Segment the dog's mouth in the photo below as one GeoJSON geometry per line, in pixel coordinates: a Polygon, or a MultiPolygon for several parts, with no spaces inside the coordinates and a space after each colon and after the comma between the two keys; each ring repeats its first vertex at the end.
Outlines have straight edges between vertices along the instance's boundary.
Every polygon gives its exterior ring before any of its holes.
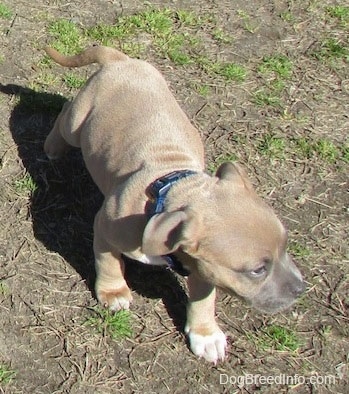
{"type": "Polygon", "coordinates": [[[261,312],[268,314],[275,314],[283,311],[289,308],[299,300],[300,293],[299,295],[291,298],[271,298],[261,301],[260,298],[255,300],[251,300],[250,304],[254,308],[260,311],[261,312]]]}
{"type": "Polygon", "coordinates": [[[273,303],[271,303],[267,305],[259,305],[261,304],[251,302],[251,306],[255,309],[256,309],[260,312],[271,315],[276,314],[285,310],[291,307],[296,301],[296,299],[293,300],[289,302],[281,303],[277,302],[273,303]]]}

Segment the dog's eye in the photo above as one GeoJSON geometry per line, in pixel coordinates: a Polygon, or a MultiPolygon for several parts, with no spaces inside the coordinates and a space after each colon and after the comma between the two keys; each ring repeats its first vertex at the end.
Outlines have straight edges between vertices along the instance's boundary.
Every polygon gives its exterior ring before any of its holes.
{"type": "Polygon", "coordinates": [[[267,271],[267,269],[265,265],[264,265],[254,270],[249,272],[250,276],[254,278],[258,278],[264,275],[267,271]]]}

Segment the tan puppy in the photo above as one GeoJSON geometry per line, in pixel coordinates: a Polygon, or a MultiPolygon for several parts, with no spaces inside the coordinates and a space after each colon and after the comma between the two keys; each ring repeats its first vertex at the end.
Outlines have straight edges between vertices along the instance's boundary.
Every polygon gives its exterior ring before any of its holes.
{"type": "Polygon", "coordinates": [[[70,146],[81,147],[86,166],[105,197],[103,205],[95,218],[94,231],[94,248],[97,276],[95,288],[99,302],[114,311],[129,308],[132,297],[123,275],[124,269],[122,254],[147,264],[167,265],[167,258],[163,256],[174,252],[190,274],[188,278],[189,300],[186,330],[193,353],[213,362],[225,358],[226,338],[215,321],[215,285],[230,293],[241,295],[260,311],[275,312],[290,306],[305,287],[300,273],[286,252],[287,233],[272,210],[256,194],[243,169],[238,164],[224,163],[213,177],[204,172],[204,157],[203,146],[198,133],[179,106],[160,73],[147,62],[130,58],[114,49],[95,45],[76,56],[66,57],[47,47],[46,52],[59,64],[69,67],[77,67],[97,62],[102,66],[88,81],[73,102],[65,104],[45,142],[45,151],[51,159],[61,156],[70,146]],[[149,191],[154,194],[156,209],[152,211],[149,191]]]}

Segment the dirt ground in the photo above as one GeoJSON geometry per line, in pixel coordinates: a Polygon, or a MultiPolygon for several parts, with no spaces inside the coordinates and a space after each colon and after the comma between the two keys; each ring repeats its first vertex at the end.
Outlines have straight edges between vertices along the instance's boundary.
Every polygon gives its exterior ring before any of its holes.
{"type": "MultiPolygon", "coordinates": [[[[0,379],[0,393],[185,393],[346,393],[348,381],[348,193],[349,67],[348,21],[330,10],[345,3],[330,1],[226,1],[222,0],[176,1],[90,1],[38,0],[34,2],[5,0],[0,2],[11,10],[11,14],[0,16],[0,341],[0,367],[14,372],[11,379],[0,379]],[[177,99],[199,130],[206,147],[208,169],[216,166],[222,159],[235,158],[246,167],[258,191],[275,209],[289,230],[290,249],[307,281],[307,292],[291,310],[274,316],[263,315],[233,297],[218,293],[217,318],[229,341],[228,358],[215,366],[195,358],[188,348],[184,334],[186,295],[183,279],[166,270],[128,263],[126,275],[134,294],[132,309],[132,338],[115,340],[84,323],[95,313],[92,225],[101,197],[85,169],[79,152],[73,151],[65,159],[53,164],[46,159],[41,146],[64,100],[76,94],[77,88],[68,88],[60,79],[65,70],[55,66],[51,71],[54,79],[41,83],[43,46],[52,40],[48,28],[54,20],[65,19],[84,29],[100,23],[113,24],[118,17],[141,12],[149,7],[191,11],[197,15],[210,15],[210,23],[192,26],[192,35],[200,38],[205,53],[212,59],[241,64],[247,71],[244,81],[231,81],[206,71],[194,63],[181,65],[149,48],[141,55],[162,71],[177,99]],[[278,90],[270,84],[275,75],[263,72],[267,57],[281,53],[292,63],[292,70],[278,90]],[[298,340],[295,349],[280,349],[268,340],[268,327],[285,327],[298,340]],[[246,377],[295,377],[305,378],[287,382],[250,381],[246,377]],[[262,90],[278,95],[277,102],[261,101],[262,90]],[[221,33],[220,39],[212,39],[212,31],[221,33]]],[[[91,67],[78,71],[84,76],[91,74],[91,67]]]]}

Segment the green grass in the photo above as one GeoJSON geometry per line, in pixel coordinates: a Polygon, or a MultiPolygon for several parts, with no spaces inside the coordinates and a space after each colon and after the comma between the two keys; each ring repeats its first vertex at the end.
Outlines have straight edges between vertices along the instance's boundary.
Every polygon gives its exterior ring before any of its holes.
{"type": "Polygon", "coordinates": [[[175,14],[178,20],[180,25],[182,25],[186,27],[196,28],[201,26],[207,22],[207,16],[203,15],[200,16],[193,12],[181,9],[177,11],[175,11],[175,14]]]}
{"type": "Polygon", "coordinates": [[[328,163],[333,163],[339,158],[340,154],[338,149],[333,142],[327,139],[322,138],[315,142],[313,146],[314,150],[320,158],[324,161],[328,163]]]}
{"type": "Polygon", "coordinates": [[[293,64],[289,58],[282,54],[277,53],[270,56],[265,56],[257,67],[257,71],[264,79],[263,85],[261,86],[252,93],[252,100],[256,105],[261,106],[283,107],[283,102],[282,98],[284,90],[286,86],[286,82],[292,75],[293,64]]]}
{"type": "Polygon", "coordinates": [[[336,163],[340,160],[349,163],[349,148],[348,144],[337,145],[332,141],[326,138],[320,138],[315,140],[303,137],[286,139],[278,136],[272,132],[263,134],[259,138],[256,147],[257,152],[270,159],[276,159],[283,160],[291,157],[295,157],[301,160],[306,160],[313,159],[322,161],[325,164],[331,165],[336,163]]]}
{"type": "MultiPolygon", "coordinates": [[[[85,44],[91,40],[100,44],[117,47],[127,54],[133,57],[142,57],[149,46],[160,57],[170,59],[175,65],[182,66],[191,65],[200,69],[210,76],[228,82],[243,82],[247,74],[246,68],[236,63],[212,60],[206,53],[206,47],[203,43],[200,34],[196,34],[201,27],[205,27],[206,34],[219,43],[226,43],[231,42],[231,37],[222,28],[218,26],[214,18],[209,14],[204,13],[199,15],[193,12],[181,9],[175,10],[164,8],[154,8],[150,7],[145,10],[135,14],[118,17],[114,24],[109,25],[101,23],[86,29],[80,29],[73,22],[61,19],[50,24],[48,32],[52,39],[51,45],[64,54],[70,54],[79,52],[85,44]]],[[[80,82],[68,75],[64,81],[69,88],[79,87],[80,82]]],[[[51,62],[46,56],[40,66],[45,67],[50,66],[51,62]]]]}
{"type": "Polygon", "coordinates": [[[294,15],[294,13],[293,15],[290,11],[286,11],[281,13],[280,14],[280,18],[284,21],[290,23],[294,23],[296,19],[294,15]]]}
{"type": "Polygon", "coordinates": [[[325,138],[321,138],[316,140],[312,140],[302,137],[291,141],[295,152],[298,157],[305,159],[309,159],[313,157],[317,157],[323,161],[329,164],[333,164],[339,159],[346,161],[348,160],[348,154],[347,147],[345,144],[340,148],[335,145],[331,140],[325,138]]]}
{"type": "Polygon", "coordinates": [[[29,86],[33,91],[37,91],[39,92],[42,86],[46,87],[48,86],[52,86],[54,85],[60,80],[59,77],[51,72],[44,68],[37,76],[35,80],[29,84],[29,86]]]}
{"type": "Polygon", "coordinates": [[[262,87],[252,93],[252,100],[256,105],[261,106],[267,105],[268,106],[277,107],[281,107],[282,105],[282,100],[280,94],[279,94],[272,89],[271,89],[267,87],[262,87]]]}
{"type": "Polygon", "coordinates": [[[289,251],[293,257],[294,257],[297,259],[304,259],[310,256],[311,255],[311,251],[305,246],[301,244],[293,242],[290,242],[289,245],[289,251]]]}
{"type": "Polygon", "coordinates": [[[212,36],[216,41],[220,43],[231,44],[233,41],[233,37],[227,33],[221,28],[218,27],[212,31],[212,36]]]}
{"type": "Polygon", "coordinates": [[[348,143],[341,145],[341,159],[345,162],[349,164],[349,143],[348,143]]]}
{"type": "Polygon", "coordinates": [[[313,56],[319,60],[326,62],[332,62],[332,65],[335,65],[335,62],[339,60],[344,60],[349,61],[349,47],[338,39],[331,37],[324,40],[320,45],[320,49],[314,52],[313,56]]]}
{"type": "Polygon", "coordinates": [[[210,94],[211,90],[210,86],[209,86],[204,83],[195,82],[191,84],[192,88],[199,94],[204,97],[206,97],[210,94]]]}
{"type": "Polygon", "coordinates": [[[63,80],[67,87],[75,89],[81,88],[85,83],[87,78],[81,77],[77,74],[72,72],[68,72],[70,73],[66,73],[63,77],[63,80]]]}
{"type": "Polygon", "coordinates": [[[271,133],[269,133],[262,136],[257,146],[257,151],[271,159],[280,159],[284,158],[286,149],[286,143],[284,138],[278,137],[271,133]]]}
{"type": "Polygon", "coordinates": [[[78,27],[72,22],[64,19],[60,19],[51,23],[48,30],[50,35],[55,40],[49,44],[54,47],[59,51],[64,54],[74,54],[81,51],[83,47],[84,43],[83,35],[78,27]]]}
{"type": "Polygon", "coordinates": [[[0,18],[3,19],[11,19],[13,15],[13,13],[11,9],[7,6],[4,4],[0,2],[0,18]]]}
{"type": "MultiPolygon", "coordinates": [[[[210,74],[222,77],[227,81],[244,81],[247,72],[243,66],[232,63],[224,63],[213,61],[206,56],[200,53],[201,41],[191,30],[198,29],[205,24],[212,24],[212,18],[208,15],[199,15],[185,10],[155,9],[151,8],[138,14],[118,18],[115,25],[109,25],[101,24],[93,27],[87,30],[87,35],[105,45],[110,45],[114,39],[119,40],[122,50],[127,53],[127,47],[125,47],[125,42],[136,39],[143,33],[148,34],[151,38],[153,47],[157,53],[163,57],[167,58],[177,65],[185,65],[194,64],[210,74]]],[[[211,36],[218,42],[230,42],[232,38],[219,27],[215,26],[211,31],[211,36]]]]}
{"type": "Polygon", "coordinates": [[[267,56],[263,58],[261,63],[258,68],[258,72],[266,74],[274,73],[278,77],[285,79],[289,78],[292,74],[292,67],[293,67],[292,63],[287,56],[280,54],[276,54],[272,56],[267,56]]]}
{"type": "Polygon", "coordinates": [[[295,352],[299,349],[301,345],[300,341],[295,332],[288,328],[277,325],[270,325],[261,330],[257,337],[256,342],[257,346],[263,350],[271,350],[282,351],[295,352]]]}
{"type": "Polygon", "coordinates": [[[326,8],[327,13],[330,17],[334,18],[339,21],[340,26],[345,27],[347,27],[349,23],[349,7],[347,6],[340,5],[336,5],[334,6],[330,6],[326,8]]]}
{"type": "Polygon", "coordinates": [[[249,14],[242,10],[238,10],[237,13],[241,20],[242,20],[243,28],[252,34],[255,33],[258,27],[252,22],[250,17],[249,14]]]}
{"type": "Polygon", "coordinates": [[[159,52],[165,57],[169,58],[171,61],[177,65],[185,65],[190,64],[195,62],[195,58],[189,53],[191,52],[186,49],[191,49],[195,48],[199,41],[196,38],[184,33],[175,33],[167,35],[162,36],[160,35],[155,37],[154,43],[159,52]]]}
{"type": "Polygon", "coordinates": [[[156,36],[162,35],[166,35],[173,32],[173,11],[166,9],[150,9],[140,13],[130,16],[124,18],[125,22],[131,24],[129,25],[140,30],[156,36]]]}
{"type": "Polygon", "coordinates": [[[86,30],[86,34],[91,38],[96,39],[100,43],[104,45],[110,45],[113,39],[118,39],[122,40],[134,34],[134,30],[129,26],[125,26],[121,21],[116,25],[108,25],[103,23],[92,27],[86,30]]]}
{"type": "Polygon", "coordinates": [[[130,312],[126,310],[122,310],[116,313],[112,313],[107,309],[97,308],[93,309],[94,315],[88,318],[85,324],[93,327],[100,333],[113,339],[120,339],[127,338],[132,336],[131,318],[132,316],[130,312]]]}
{"type": "Polygon", "coordinates": [[[17,193],[22,195],[31,194],[35,192],[36,191],[38,187],[33,179],[30,174],[27,173],[21,178],[14,181],[14,188],[17,193]]]}
{"type": "Polygon", "coordinates": [[[205,56],[198,56],[195,60],[196,64],[208,74],[214,76],[222,78],[226,81],[231,82],[231,81],[238,82],[242,82],[246,79],[247,73],[246,68],[242,66],[235,63],[222,62],[216,61],[212,61],[209,57],[205,56]]]}
{"type": "Polygon", "coordinates": [[[214,66],[214,71],[217,75],[221,75],[225,80],[230,81],[243,82],[245,80],[246,76],[246,70],[243,66],[233,63],[218,63],[215,68],[214,66]]]}
{"type": "Polygon", "coordinates": [[[189,53],[198,43],[198,39],[182,28],[197,26],[201,23],[200,18],[193,13],[182,10],[176,11],[168,9],[155,9],[151,8],[137,14],[118,18],[115,25],[107,25],[103,24],[95,26],[87,30],[87,35],[105,45],[110,45],[112,41],[116,39],[120,41],[121,49],[130,55],[136,56],[140,53],[129,53],[128,48],[125,42],[136,39],[143,33],[150,35],[156,51],[163,56],[167,57],[177,65],[185,65],[195,62],[189,53]],[[179,24],[183,31],[179,32],[177,24],[179,24]]]}
{"type": "Polygon", "coordinates": [[[4,364],[0,364],[0,384],[6,384],[10,382],[15,376],[15,371],[11,370],[8,366],[4,364]]]}
{"type": "Polygon", "coordinates": [[[8,288],[7,284],[0,280],[0,295],[7,296],[5,295],[9,294],[9,286],[8,288]]]}

